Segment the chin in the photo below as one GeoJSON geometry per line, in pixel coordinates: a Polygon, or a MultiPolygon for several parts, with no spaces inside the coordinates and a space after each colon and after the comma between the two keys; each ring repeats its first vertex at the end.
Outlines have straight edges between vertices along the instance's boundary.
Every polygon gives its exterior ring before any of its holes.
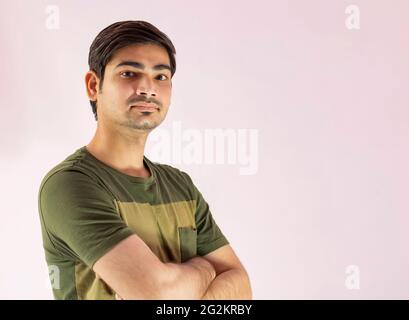
{"type": "Polygon", "coordinates": [[[155,128],[160,124],[152,121],[148,121],[144,120],[146,121],[135,121],[131,123],[130,127],[131,127],[134,129],[145,130],[149,130],[149,131],[154,129],[155,128]]]}

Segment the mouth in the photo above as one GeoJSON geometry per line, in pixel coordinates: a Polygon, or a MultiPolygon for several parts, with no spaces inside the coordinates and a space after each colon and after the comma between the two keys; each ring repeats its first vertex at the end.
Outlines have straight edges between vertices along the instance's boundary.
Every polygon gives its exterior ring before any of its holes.
{"type": "Polygon", "coordinates": [[[131,108],[135,108],[142,112],[153,112],[157,110],[158,110],[158,108],[157,106],[153,104],[140,103],[136,105],[132,105],[131,108]]]}

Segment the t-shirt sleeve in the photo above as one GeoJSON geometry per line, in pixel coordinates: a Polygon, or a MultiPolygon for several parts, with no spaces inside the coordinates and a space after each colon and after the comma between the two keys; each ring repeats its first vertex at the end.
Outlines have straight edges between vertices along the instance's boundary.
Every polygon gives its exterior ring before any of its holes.
{"type": "Polygon", "coordinates": [[[122,240],[133,234],[133,232],[120,217],[116,209],[112,196],[92,178],[83,172],[67,170],[54,173],[42,184],[39,194],[39,207],[41,220],[51,244],[57,252],[63,256],[82,261],[91,268],[96,261],[122,240]]]}
{"type": "Polygon", "coordinates": [[[195,217],[197,233],[197,253],[199,256],[203,256],[229,243],[229,242],[218,226],[212,214],[208,203],[204,198],[202,194],[195,185],[189,176],[185,173],[189,182],[191,185],[194,200],[196,200],[196,210],[195,217]]]}

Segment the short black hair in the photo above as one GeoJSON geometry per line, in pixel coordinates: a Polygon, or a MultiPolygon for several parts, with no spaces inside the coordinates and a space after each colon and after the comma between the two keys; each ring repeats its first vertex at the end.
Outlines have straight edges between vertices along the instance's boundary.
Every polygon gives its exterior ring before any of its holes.
{"type": "MultiPolygon", "coordinates": [[[[162,32],[155,26],[148,22],[140,20],[129,20],[114,23],[102,30],[95,38],[90,47],[88,59],[89,69],[95,72],[100,80],[100,88],[101,90],[104,77],[105,68],[114,55],[116,51],[127,46],[137,44],[155,44],[161,46],[167,50],[170,59],[171,75],[172,78],[176,70],[175,47],[167,35],[162,32]]],[[[90,101],[91,106],[96,120],[98,120],[97,115],[97,105],[96,101],[90,101]]]]}

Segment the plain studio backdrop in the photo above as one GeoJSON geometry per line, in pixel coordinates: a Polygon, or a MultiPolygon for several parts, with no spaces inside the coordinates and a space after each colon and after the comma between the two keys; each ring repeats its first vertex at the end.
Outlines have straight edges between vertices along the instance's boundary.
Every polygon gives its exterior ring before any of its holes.
{"type": "Polygon", "coordinates": [[[153,161],[171,164],[189,173],[209,204],[214,217],[249,272],[255,299],[404,299],[409,297],[409,215],[409,129],[408,125],[409,79],[409,1],[318,0],[246,1],[166,1],[2,1],[0,7],[1,198],[2,208],[0,231],[1,256],[0,271],[0,299],[53,299],[42,244],[38,210],[38,191],[41,180],[50,169],[92,138],[96,125],[85,91],[84,76],[88,68],[87,60],[89,47],[98,32],[113,22],[124,20],[147,20],[167,34],[176,46],[177,71],[173,79],[172,101],[166,120],[148,140],[146,153],[153,161]]]}

